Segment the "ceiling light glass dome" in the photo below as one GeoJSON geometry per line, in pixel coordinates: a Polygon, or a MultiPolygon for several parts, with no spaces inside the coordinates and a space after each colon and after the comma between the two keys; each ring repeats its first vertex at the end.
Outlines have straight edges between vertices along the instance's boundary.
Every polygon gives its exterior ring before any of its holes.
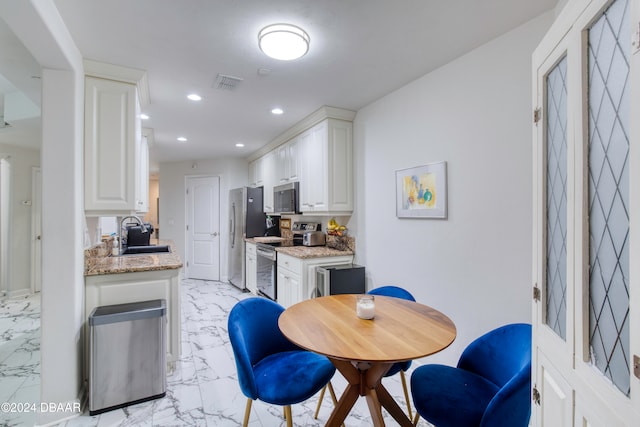
{"type": "Polygon", "coordinates": [[[260,31],[258,36],[260,49],[267,55],[272,58],[280,60],[290,60],[297,59],[303,56],[308,52],[310,39],[307,33],[299,27],[288,24],[274,24],[266,27],[260,31]]]}

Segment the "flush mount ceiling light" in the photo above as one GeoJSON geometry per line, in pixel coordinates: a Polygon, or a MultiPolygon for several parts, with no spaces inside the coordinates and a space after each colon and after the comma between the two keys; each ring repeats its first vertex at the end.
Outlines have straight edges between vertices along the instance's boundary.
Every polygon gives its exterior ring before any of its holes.
{"type": "Polygon", "coordinates": [[[181,137],[183,136],[177,138],[177,140],[178,142],[183,143],[187,141],[187,138],[185,137],[181,137]]]}
{"type": "Polygon", "coordinates": [[[280,115],[284,113],[283,109],[279,108],[273,108],[271,111],[272,114],[276,115],[280,115]]]}
{"type": "Polygon", "coordinates": [[[303,56],[308,52],[310,39],[307,33],[299,27],[288,24],[273,24],[262,29],[259,33],[258,37],[260,49],[269,57],[280,60],[290,60],[297,59],[303,56]]]}
{"type": "Polygon", "coordinates": [[[190,100],[195,101],[199,101],[203,98],[200,95],[196,94],[190,94],[186,97],[190,100]]]}
{"type": "Polygon", "coordinates": [[[150,117],[146,114],[140,114],[140,119],[143,120],[148,120],[149,118],[150,117]]]}

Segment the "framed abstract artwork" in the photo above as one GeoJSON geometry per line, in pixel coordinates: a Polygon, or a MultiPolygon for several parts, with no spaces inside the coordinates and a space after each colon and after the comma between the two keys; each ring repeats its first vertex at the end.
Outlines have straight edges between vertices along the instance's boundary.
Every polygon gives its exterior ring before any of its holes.
{"type": "Polygon", "coordinates": [[[395,171],[396,173],[396,214],[398,218],[434,218],[445,219],[447,215],[447,187],[446,162],[444,161],[395,171]]]}

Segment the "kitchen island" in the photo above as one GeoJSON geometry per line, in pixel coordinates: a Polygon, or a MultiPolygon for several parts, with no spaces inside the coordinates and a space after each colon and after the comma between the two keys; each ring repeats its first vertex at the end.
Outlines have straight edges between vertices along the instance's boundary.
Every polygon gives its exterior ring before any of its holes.
{"type": "MultiPolygon", "coordinates": [[[[161,299],[166,300],[167,314],[167,357],[168,371],[172,372],[180,355],[181,332],[180,321],[180,272],[183,265],[179,255],[175,252],[173,241],[158,241],[158,245],[169,245],[172,252],[115,256],[110,256],[112,241],[106,241],[85,251],[85,322],[95,307],[101,306],[161,299]]],[[[85,349],[88,356],[89,328],[85,323],[85,349]]]]}

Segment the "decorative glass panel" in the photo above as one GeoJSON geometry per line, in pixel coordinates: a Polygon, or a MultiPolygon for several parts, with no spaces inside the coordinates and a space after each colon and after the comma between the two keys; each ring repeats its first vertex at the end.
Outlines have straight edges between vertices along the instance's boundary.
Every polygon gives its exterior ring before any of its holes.
{"type": "Polygon", "coordinates": [[[549,74],[546,80],[546,129],[546,161],[547,165],[546,178],[546,315],[545,323],[564,340],[566,339],[566,277],[567,195],[566,191],[567,177],[567,109],[566,105],[567,91],[566,79],[567,61],[565,56],[553,69],[549,74]]]}
{"type": "Polygon", "coordinates": [[[629,357],[630,353],[629,322],[629,151],[629,67],[630,29],[628,7],[628,0],[616,0],[589,30],[589,181],[590,287],[589,298],[591,362],[627,396],[630,392],[629,357]]]}

